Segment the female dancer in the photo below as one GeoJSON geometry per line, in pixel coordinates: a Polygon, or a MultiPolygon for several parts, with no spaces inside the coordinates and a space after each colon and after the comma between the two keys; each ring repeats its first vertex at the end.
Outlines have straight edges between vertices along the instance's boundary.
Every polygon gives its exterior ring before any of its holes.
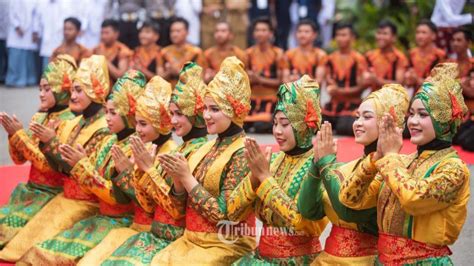
{"type": "Polygon", "coordinates": [[[333,140],[331,124],[325,121],[313,142],[315,162],[313,166],[314,178],[307,179],[303,185],[298,206],[303,216],[309,219],[317,218],[322,204],[326,215],[332,223],[331,232],[325,243],[325,249],[315,260],[312,264],[319,265],[333,264],[338,265],[374,265],[377,249],[376,207],[365,210],[353,210],[342,205],[339,199],[340,186],[342,182],[355,172],[365,167],[376,150],[378,135],[378,128],[377,124],[381,122],[384,113],[391,113],[396,119],[398,127],[403,127],[405,115],[409,104],[409,99],[405,88],[397,84],[387,84],[380,89],[372,93],[362,102],[357,111],[357,119],[353,125],[354,134],[356,143],[364,145],[364,156],[345,164],[336,163],[336,144],[333,140]],[[320,189],[321,182],[323,182],[325,190],[320,189]]]}
{"type": "Polygon", "coordinates": [[[364,172],[354,174],[344,182],[340,195],[341,202],[352,208],[360,209],[377,206],[379,235],[378,246],[378,263],[414,265],[427,264],[448,265],[453,264],[448,256],[452,253],[447,246],[455,242],[465,221],[467,210],[466,206],[470,195],[469,184],[469,170],[451,146],[451,141],[467,109],[464,102],[460,85],[457,79],[457,65],[453,63],[443,63],[437,65],[415,95],[411,105],[407,124],[411,135],[410,141],[417,145],[418,151],[411,155],[406,156],[398,154],[402,145],[401,129],[397,128],[393,116],[385,115],[379,129],[379,137],[377,150],[364,172]],[[380,181],[376,187],[372,185],[376,171],[380,181]]]}
{"type": "Polygon", "coordinates": [[[157,254],[152,260],[152,264],[183,264],[191,262],[201,264],[230,264],[254,248],[255,244],[254,237],[243,235],[240,231],[230,234],[233,238],[226,238],[226,234],[222,230],[229,229],[225,220],[228,219],[227,202],[231,193],[240,182],[248,173],[247,161],[244,156],[244,141],[243,122],[250,108],[250,89],[249,80],[242,63],[235,57],[228,57],[223,62],[218,73],[210,83],[204,94],[204,117],[209,134],[218,134],[217,139],[207,143],[195,152],[189,159],[189,165],[185,157],[181,155],[160,155],[160,162],[164,170],[175,179],[171,193],[175,200],[182,202],[176,205],[186,207],[186,228],[182,236],[157,254]]]}
{"type": "MultiPolygon", "coordinates": [[[[0,122],[9,136],[9,149],[12,160],[16,164],[22,164],[28,161],[32,163],[27,184],[21,183],[16,187],[11,196],[8,204],[0,207],[0,249],[12,239],[25,224],[47,203],[62,190],[64,175],[52,169],[48,164],[46,158],[39,149],[39,139],[32,137],[31,131],[24,128],[15,116],[11,116],[5,113],[0,113],[0,122]]],[[[68,107],[72,83],[71,81],[75,74],[77,68],[75,60],[68,55],[59,55],[54,61],[49,63],[40,81],[40,109],[32,118],[30,123],[53,126],[56,130],[61,122],[71,119],[75,116],[68,107]]]]}
{"type": "MultiPolygon", "coordinates": [[[[33,123],[30,128],[34,136],[40,140],[39,146],[47,159],[50,167],[69,176],[71,167],[62,157],[59,148],[61,144],[68,144],[73,147],[81,146],[89,156],[96,149],[96,145],[106,136],[110,134],[107,125],[103,109],[103,104],[109,91],[109,79],[106,59],[102,56],[93,55],[89,58],[82,60],[73,79],[69,108],[74,112],[83,114],[71,120],[66,121],[58,127],[57,135],[53,129],[38,123],[33,123]]],[[[65,178],[64,183],[64,192],[55,197],[37,213],[0,253],[0,259],[11,261],[17,261],[31,247],[36,244],[52,237],[83,219],[96,213],[98,208],[96,197],[90,192],[82,189],[78,183],[72,178],[65,178]]]]}
{"type": "Polygon", "coordinates": [[[310,176],[310,168],[313,159],[311,139],[320,126],[321,116],[319,101],[320,90],[317,82],[306,75],[296,81],[281,85],[278,92],[278,100],[273,120],[273,134],[281,150],[270,161],[270,149],[265,156],[254,139],[247,139],[245,144],[246,155],[251,173],[239,185],[231,195],[228,206],[229,218],[234,221],[243,220],[254,211],[263,224],[263,229],[259,244],[254,254],[249,255],[241,259],[238,263],[243,265],[260,263],[269,264],[282,264],[293,265],[310,263],[318,254],[321,250],[319,236],[326,226],[327,221],[324,217],[324,213],[315,221],[304,219],[296,207],[302,182],[310,176]]]}
{"type": "Polygon", "coordinates": [[[146,80],[143,74],[134,70],[130,70],[125,75],[118,79],[113,88],[112,93],[108,96],[105,108],[107,124],[109,129],[112,134],[104,138],[101,142],[97,144],[96,149],[91,155],[87,156],[84,150],[79,147],[74,148],[67,144],[60,145],[61,157],[71,166],[70,177],[76,181],[83,189],[92,192],[99,200],[99,214],[82,220],[76,223],[70,228],[57,235],[34,246],[22,257],[21,262],[32,264],[74,264],[89,250],[99,243],[112,228],[130,226],[133,207],[130,203],[130,198],[122,191],[118,187],[114,179],[118,174],[126,169],[128,165],[124,162],[116,164],[112,158],[116,153],[115,149],[119,149],[131,156],[129,138],[135,131],[135,106],[136,100],[143,90],[146,80]]]}
{"type": "MultiPolygon", "coordinates": [[[[185,223],[183,208],[176,208],[169,194],[173,183],[172,178],[165,173],[158,160],[153,158],[138,141],[136,145],[132,143],[135,161],[139,169],[146,173],[141,176],[135,176],[134,185],[137,192],[137,196],[143,207],[154,213],[151,231],[135,234],[129,238],[119,247],[111,255],[102,265],[114,265],[118,263],[122,265],[149,265],[155,254],[183,235],[185,223]]],[[[178,82],[173,92],[170,105],[171,119],[176,135],[182,138],[183,142],[173,153],[180,153],[187,159],[200,147],[207,142],[207,132],[202,115],[203,107],[203,94],[206,87],[202,79],[202,68],[195,63],[187,63],[181,71],[178,82]]]]}

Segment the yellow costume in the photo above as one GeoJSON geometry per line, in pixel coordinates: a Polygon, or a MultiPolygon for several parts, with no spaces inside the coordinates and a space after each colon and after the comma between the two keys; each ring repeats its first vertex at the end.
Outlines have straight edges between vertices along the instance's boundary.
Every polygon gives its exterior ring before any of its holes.
{"type": "MultiPolygon", "coordinates": [[[[136,171],[132,183],[138,201],[146,212],[155,213],[151,226],[151,230],[144,232],[132,232],[128,233],[120,229],[116,230],[116,237],[120,234],[123,238],[112,237],[112,232],[97,248],[107,244],[109,248],[102,248],[104,257],[92,251],[81,261],[79,265],[96,265],[100,264],[104,266],[123,265],[149,265],[153,257],[161,250],[178,238],[182,236],[185,222],[183,218],[182,208],[175,206],[173,199],[169,194],[172,186],[172,178],[163,171],[158,159],[155,159],[154,166],[143,173],[136,171]],[[173,217],[182,217],[177,219],[173,217]]],[[[188,63],[181,71],[178,83],[172,94],[172,102],[177,105],[182,113],[186,116],[193,126],[189,133],[183,137],[183,143],[172,152],[177,152],[182,154],[187,158],[207,141],[207,132],[204,127],[202,115],[203,108],[202,99],[205,86],[201,78],[202,68],[194,63],[188,63]]]]}
{"type": "MultiPolygon", "coordinates": [[[[97,145],[105,136],[109,135],[102,106],[109,91],[109,79],[106,60],[103,56],[92,56],[81,61],[74,80],[80,83],[82,88],[86,94],[93,102],[84,110],[83,114],[62,124],[58,130],[57,135],[47,143],[40,143],[41,150],[45,155],[51,167],[68,175],[71,168],[61,157],[58,145],[66,143],[74,147],[80,144],[85,148],[87,156],[93,153],[97,145]]],[[[59,194],[48,203],[1,252],[2,259],[16,261],[31,247],[36,244],[52,237],[81,220],[96,213],[98,209],[95,198],[92,193],[80,187],[78,183],[70,178],[65,178],[64,183],[64,193],[59,194]]]]}
{"type": "MultiPolygon", "coordinates": [[[[364,157],[345,164],[337,163],[335,154],[324,156],[314,163],[313,169],[315,178],[309,179],[303,184],[300,200],[299,208],[304,216],[309,219],[318,214],[322,199],[325,213],[333,225],[329,236],[326,240],[325,249],[314,261],[313,265],[374,265],[377,249],[377,240],[376,207],[365,210],[355,210],[345,207],[339,200],[340,187],[341,183],[357,171],[365,157],[375,151],[377,141],[364,147],[364,157]],[[319,187],[322,181],[326,189],[323,193],[319,187]]],[[[404,120],[409,101],[405,88],[397,84],[387,84],[377,91],[371,93],[364,101],[372,100],[376,118],[380,120],[385,113],[391,113],[401,128],[404,124],[404,120]]]]}
{"type": "Polygon", "coordinates": [[[136,98],[140,96],[146,82],[145,76],[140,72],[130,69],[125,75],[118,79],[107,99],[112,102],[116,111],[124,122],[125,127],[119,132],[105,137],[97,146],[95,150],[90,156],[82,158],[73,166],[70,177],[84,189],[94,194],[99,199],[99,214],[82,220],[76,223],[70,228],[53,237],[35,245],[21,259],[21,263],[40,264],[75,264],[89,250],[98,244],[106,235],[109,231],[115,228],[129,226],[131,222],[130,216],[133,212],[133,193],[122,186],[115,168],[115,163],[112,157],[111,148],[116,144],[128,157],[132,156],[128,137],[133,134],[135,123],[134,119],[136,98]]]}
{"type": "Polygon", "coordinates": [[[461,89],[457,76],[457,64],[444,63],[436,66],[413,98],[421,100],[431,118],[437,137],[426,145],[418,146],[418,152],[411,155],[388,154],[375,162],[369,156],[361,163],[361,167],[343,184],[340,195],[341,202],[351,208],[362,209],[377,206],[377,221],[380,234],[378,244],[379,262],[385,264],[397,264],[412,265],[429,264],[448,265],[452,264],[449,257],[451,253],[448,246],[455,242],[464,223],[467,213],[466,205],[470,195],[469,182],[469,170],[451,146],[451,141],[467,109],[462,98],[461,89]]]}
{"type": "MultiPolygon", "coordinates": [[[[99,245],[89,251],[80,262],[81,265],[98,265],[106,258],[112,254],[114,250],[126,241],[130,236],[149,231],[151,226],[152,220],[153,210],[149,201],[142,201],[142,192],[137,190],[133,184],[135,178],[145,174],[135,166],[134,168],[123,172],[114,179],[114,184],[131,199],[135,209],[133,220],[133,224],[129,227],[114,228],[108,232],[99,245]]],[[[142,96],[138,98],[136,105],[136,112],[152,124],[154,128],[160,135],[153,143],[156,147],[156,154],[168,153],[176,148],[176,144],[171,138],[171,126],[169,114],[169,104],[171,96],[171,84],[158,76],[154,76],[147,84],[142,96]]]]}
{"type": "Polygon", "coordinates": [[[210,83],[205,93],[206,97],[212,97],[224,114],[231,118],[233,122],[227,130],[219,135],[217,139],[207,143],[200,148],[188,159],[191,170],[198,183],[187,195],[176,195],[171,192],[175,200],[182,201],[186,209],[186,229],[183,236],[158,253],[152,260],[152,265],[183,264],[190,262],[201,265],[230,264],[254,248],[255,242],[254,237],[243,235],[240,231],[232,235],[232,239],[228,239],[222,234],[222,230],[228,229],[226,219],[228,219],[227,200],[234,189],[249,172],[243,152],[243,140],[245,135],[242,131],[243,122],[250,108],[250,89],[248,77],[241,62],[235,57],[228,57],[222,64],[218,73],[210,83]]]}
{"type": "MultiPolygon", "coordinates": [[[[23,164],[27,161],[31,163],[31,167],[28,179],[28,183],[18,185],[13,192],[8,203],[0,208],[0,249],[11,240],[34,215],[55,196],[62,191],[64,175],[54,170],[49,166],[45,156],[40,150],[39,145],[39,139],[32,137],[32,133],[27,129],[20,129],[9,137],[9,150],[11,158],[15,164],[23,164]]],[[[55,105],[48,110],[39,111],[32,117],[31,122],[38,123],[45,126],[52,125],[56,131],[61,122],[74,118],[74,114],[66,107],[70,97],[71,80],[77,68],[74,58],[67,55],[60,55],[54,61],[49,64],[44,73],[42,78],[47,80],[55,99],[55,105]]]]}

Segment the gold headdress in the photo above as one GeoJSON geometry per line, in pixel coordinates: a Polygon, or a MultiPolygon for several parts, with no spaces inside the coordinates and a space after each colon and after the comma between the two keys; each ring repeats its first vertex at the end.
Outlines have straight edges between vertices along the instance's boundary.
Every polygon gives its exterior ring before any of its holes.
{"type": "Polygon", "coordinates": [[[231,57],[227,57],[222,63],[219,71],[214,78],[208,85],[205,95],[210,95],[214,100],[225,115],[231,118],[234,123],[242,128],[245,119],[250,109],[250,98],[251,90],[248,76],[241,61],[234,56],[231,57]]]}

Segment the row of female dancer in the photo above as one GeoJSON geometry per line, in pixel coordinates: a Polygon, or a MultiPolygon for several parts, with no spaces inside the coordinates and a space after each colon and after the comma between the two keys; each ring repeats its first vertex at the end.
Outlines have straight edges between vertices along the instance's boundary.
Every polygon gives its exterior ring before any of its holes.
{"type": "Polygon", "coordinates": [[[11,158],[18,164],[30,161],[31,167],[28,183],[17,185],[8,204],[0,208],[0,259],[24,265],[179,265],[190,264],[295,265],[304,264],[327,265],[451,265],[449,246],[456,241],[465,222],[469,195],[469,170],[450,144],[466,111],[455,63],[443,63],[436,66],[410,102],[405,89],[400,84],[389,84],[371,93],[359,106],[353,128],[356,142],[364,147],[364,156],[343,164],[335,159],[339,151],[329,123],[321,121],[319,84],[307,76],[280,86],[273,121],[273,135],[281,151],[272,154],[271,149],[262,149],[254,139],[246,137],[241,126],[250,108],[250,83],[242,63],[235,56],[225,59],[214,79],[207,86],[202,80],[202,68],[194,63],[185,64],[175,88],[157,75],[147,82],[142,72],[130,70],[110,88],[106,58],[96,55],[82,61],[78,67],[70,56],[62,55],[48,65],[40,84],[40,111],[34,115],[27,129],[12,114],[0,113],[0,122],[8,134],[11,158]],[[399,154],[402,147],[402,132],[406,116],[412,143],[418,146],[417,152],[407,155],[399,154]],[[323,251],[318,238],[330,221],[332,228],[323,251]],[[257,242],[255,230],[242,230],[256,227],[256,217],[264,224],[257,242]],[[183,144],[177,145],[171,136],[172,127],[183,144]],[[218,135],[213,140],[208,139],[207,134],[218,135]]]}

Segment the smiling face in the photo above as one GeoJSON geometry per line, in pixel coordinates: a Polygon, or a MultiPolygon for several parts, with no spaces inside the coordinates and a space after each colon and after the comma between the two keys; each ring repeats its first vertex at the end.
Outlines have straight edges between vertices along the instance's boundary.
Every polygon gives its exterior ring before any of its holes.
{"type": "Polygon", "coordinates": [[[409,115],[407,123],[408,128],[411,136],[410,141],[414,144],[419,146],[424,145],[430,142],[436,138],[436,133],[430,116],[428,112],[420,99],[415,99],[412,104],[409,111],[409,115]]]}
{"type": "Polygon", "coordinates": [[[278,144],[281,151],[286,152],[290,151],[295,148],[297,144],[293,129],[289,120],[286,116],[282,111],[278,111],[275,115],[273,121],[273,135],[275,139],[278,144]]]}
{"type": "Polygon", "coordinates": [[[191,131],[192,127],[192,125],[188,118],[184,115],[175,103],[170,103],[171,122],[175,130],[176,135],[180,137],[186,136],[191,131]]]}
{"type": "Polygon", "coordinates": [[[106,103],[105,108],[106,119],[107,125],[111,133],[117,133],[121,131],[125,128],[125,125],[123,120],[116,110],[114,104],[112,100],[108,100],[106,103]]]}
{"type": "Polygon", "coordinates": [[[361,104],[356,112],[357,119],[353,122],[353,130],[355,138],[355,142],[362,145],[366,146],[372,143],[377,140],[378,136],[378,131],[377,118],[373,101],[369,99],[365,101],[361,104]]]}
{"type": "Polygon", "coordinates": [[[207,128],[208,134],[218,134],[222,133],[230,127],[232,120],[222,112],[217,104],[212,97],[206,96],[204,99],[204,103],[205,105],[203,115],[207,128]]]}
{"type": "Polygon", "coordinates": [[[55,106],[56,102],[53,92],[51,88],[51,87],[46,79],[42,78],[40,81],[40,92],[39,96],[40,100],[40,110],[45,111],[55,106]]]}
{"type": "Polygon", "coordinates": [[[82,88],[82,86],[79,82],[75,81],[71,90],[71,96],[69,104],[69,108],[73,111],[75,112],[79,112],[79,113],[85,110],[92,102],[92,100],[87,96],[85,92],[82,88]]]}
{"type": "Polygon", "coordinates": [[[378,48],[383,49],[387,48],[391,46],[395,43],[396,37],[396,36],[391,30],[389,27],[385,27],[377,29],[376,34],[376,41],[378,48]]]}
{"type": "Polygon", "coordinates": [[[157,139],[160,135],[155,129],[152,125],[151,122],[138,114],[135,115],[135,116],[137,124],[136,125],[136,131],[139,136],[144,143],[153,141],[157,139]]]}

